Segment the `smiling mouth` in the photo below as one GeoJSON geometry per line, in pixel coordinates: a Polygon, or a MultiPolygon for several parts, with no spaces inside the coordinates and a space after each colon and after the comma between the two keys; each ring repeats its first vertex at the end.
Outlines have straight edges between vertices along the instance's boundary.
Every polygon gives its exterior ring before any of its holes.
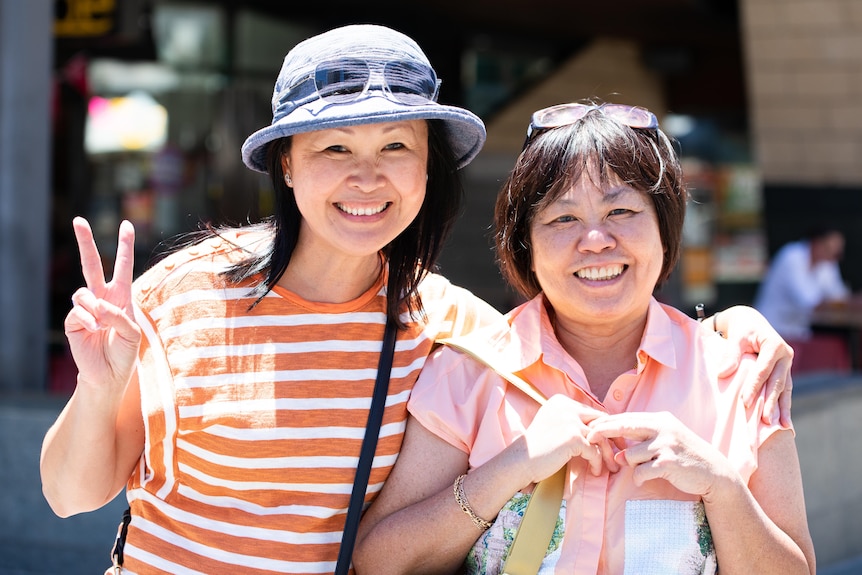
{"type": "Polygon", "coordinates": [[[575,276],[581,279],[584,279],[598,281],[610,280],[619,276],[624,270],[626,266],[618,264],[605,266],[584,268],[575,272],[575,276]]]}
{"type": "Polygon", "coordinates": [[[392,203],[390,202],[384,202],[383,204],[373,207],[354,207],[339,203],[335,204],[338,209],[343,212],[355,216],[369,216],[381,213],[392,203]]]}

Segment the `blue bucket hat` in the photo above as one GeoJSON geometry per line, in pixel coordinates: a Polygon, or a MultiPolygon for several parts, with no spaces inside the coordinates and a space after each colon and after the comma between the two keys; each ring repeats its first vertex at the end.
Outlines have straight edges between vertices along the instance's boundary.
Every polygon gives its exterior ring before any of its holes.
{"type": "Polygon", "coordinates": [[[438,104],[436,100],[439,81],[425,54],[412,39],[387,27],[372,25],[351,25],[331,30],[300,42],[286,56],[275,85],[272,101],[273,119],[270,125],[251,134],[242,146],[242,161],[253,170],[266,173],[266,151],[269,144],[276,139],[304,132],[364,124],[421,119],[437,119],[443,121],[447,138],[454,152],[458,168],[465,166],[477,155],[485,141],[486,133],[482,120],[466,109],[438,104]]]}

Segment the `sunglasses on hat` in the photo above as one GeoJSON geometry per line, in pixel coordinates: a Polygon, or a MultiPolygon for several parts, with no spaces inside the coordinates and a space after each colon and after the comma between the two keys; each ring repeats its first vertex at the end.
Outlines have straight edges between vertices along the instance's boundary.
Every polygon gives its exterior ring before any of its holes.
{"type": "Polygon", "coordinates": [[[569,103],[549,107],[534,112],[527,130],[524,148],[534,136],[544,130],[560,127],[573,124],[585,117],[590,111],[597,110],[604,115],[632,128],[647,129],[657,129],[659,124],[656,116],[646,108],[628,105],[607,103],[595,105],[576,103],[569,103]]]}
{"type": "Polygon", "coordinates": [[[394,61],[378,62],[354,58],[344,58],[319,63],[313,73],[291,86],[279,100],[283,103],[297,107],[318,98],[331,103],[343,103],[355,101],[367,95],[370,90],[379,90],[390,100],[407,105],[421,105],[437,99],[440,83],[433,69],[419,62],[407,61],[394,61]]]}

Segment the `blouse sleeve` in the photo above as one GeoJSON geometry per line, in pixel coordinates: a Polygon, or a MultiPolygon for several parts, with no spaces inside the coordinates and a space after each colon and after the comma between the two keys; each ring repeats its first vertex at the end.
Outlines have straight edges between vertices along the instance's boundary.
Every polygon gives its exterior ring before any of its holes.
{"type": "Polygon", "coordinates": [[[408,405],[409,412],[427,429],[445,441],[468,454],[471,468],[481,465],[499,453],[524,433],[526,427],[538,411],[539,405],[532,399],[511,387],[492,369],[464,354],[442,345],[429,357],[412,392],[408,405]]]}
{"type": "Polygon", "coordinates": [[[427,429],[455,447],[467,453],[471,452],[483,410],[483,404],[487,404],[487,393],[482,393],[475,384],[478,367],[474,362],[460,353],[444,345],[433,352],[426,362],[412,391],[408,404],[408,411],[427,429]]]}

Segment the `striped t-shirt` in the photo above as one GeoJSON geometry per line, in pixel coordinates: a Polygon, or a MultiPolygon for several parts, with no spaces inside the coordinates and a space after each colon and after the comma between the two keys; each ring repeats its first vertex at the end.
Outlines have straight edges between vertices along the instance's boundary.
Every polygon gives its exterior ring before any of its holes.
{"type": "MultiPolygon", "coordinates": [[[[219,274],[239,256],[226,240],[212,239],[167,257],[135,282],[135,313],[144,334],[138,371],[146,433],[145,451],[126,488],[133,516],[124,551],[126,569],[133,573],[333,573],[371,399],[386,319],[384,274],[363,296],[346,303],[312,303],[277,287],[250,311],[249,286],[229,286],[219,274]]],[[[496,320],[500,315],[486,303],[437,275],[428,275],[419,288],[426,316],[421,320],[405,316],[409,328],[398,333],[386,407],[365,503],[373,501],[395,462],[404,433],[408,395],[436,338],[463,333],[496,320]]]]}

